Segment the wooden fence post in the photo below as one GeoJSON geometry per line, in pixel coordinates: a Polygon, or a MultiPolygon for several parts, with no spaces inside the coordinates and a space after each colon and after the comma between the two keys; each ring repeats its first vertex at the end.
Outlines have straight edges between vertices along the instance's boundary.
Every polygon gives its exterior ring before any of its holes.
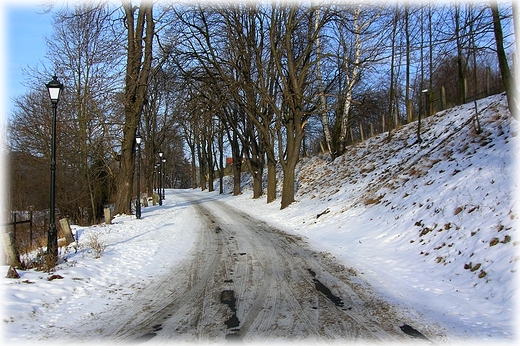
{"type": "Polygon", "coordinates": [[[446,105],[446,101],[445,90],[444,84],[442,87],[441,85],[441,111],[445,109],[446,105]]]}

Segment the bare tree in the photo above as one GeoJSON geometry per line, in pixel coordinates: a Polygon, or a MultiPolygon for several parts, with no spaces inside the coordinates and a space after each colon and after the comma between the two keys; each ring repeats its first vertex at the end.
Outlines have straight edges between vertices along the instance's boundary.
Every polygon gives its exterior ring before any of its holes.
{"type": "Polygon", "coordinates": [[[331,156],[335,158],[343,154],[348,143],[349,129],[352,123],[352,108],[355,102],[356,89],[362,81],[363,74],[376,63],[382,52],[382,40],[387,29],[382,16],[384,7],[372,6],[357,4],[357,5],[341,7],[337,10],[337,15],[330,20],[334,35],[332,39],[334,44],[330,43],[330,54],[336,57],[337,65],[332,68],[337,71],[336,102],[336,116],[333,122],[332,151],[331,156]],[[333,51],[334,46],[339,48],[333,51]]]}
{"type": "MultiPolygon", "coordinates": [[[[241,8],[235,8],[226,12],[228,27],[227,32],[228,38],[235,36],[237,40],[232,40],[233,54],[235,58],[231,64],[235,76],[235,85],[239,92],[232,93],[234,100],[247,117],[243,140],[245,152],[249,157],[249,168],[253,178],[253,197],[258,199],[263,193],[262,187],[264,166],[267,160],[267,203],[273,202],[276,196],[276,163],[275,146],[276,136],[273,130],[274,114],[270,101],[277,98],[277,76],[275,72],[275,57],[271,54],[269,42],[267,38],[271,20],[267,8],[253,5],[241,8]]],[[[228,83],[233,81],[227,78],[228,83]]]]}
{"type": "Polygon", "coordinates": [[[120,153],[120,167],[117,177],[116,214],[130,214],[131,203],[133,188],[133,176],[135,161],[135,134],[143,111],[152,64],[152,45],[155,32],[152,8],[153,4],[149,2],[143,2],[138,6],[133,4],[131,0],[122,0],[125,17],[125,23],[127,35],[127,52],[124,99],[124,114],[123,135],[120,153]]]}
{"type": "MultiPolygon", "coordinates": [[[[56,72],[66,87],[60,102],[57,123],[58,128],[57,147],[57,205],[60,212],[75,222],[83,224],[97,222],[104,204],[109,200],[111,182],[110,141],[105,131],[117,91],[117,84],[120,76],[117,68],[122,58],[118,38],[111,29],[112,20],[109,9],[103,4],[92,3],[70,7],[63,7],[54,14],[52,39],[47,39],[48,57],[54,67],[49,71],[30,70],[28,77],[38,81],[30,84],[43,86],[45,80],[56,72]]],[[[44,90],[31,91],[17,100],[17,107],[11,128],[16,135],[13,148],[23,141],[26,148],[33,148],[31,155],[47,157],[48,153],[48,140],[51,134],[46,118],[50,113],[48,96],[43,94],[44,90]],[[28,132],[28,122],[41,122],[40,126],[34,123],[40,133],[42,142],[32,130],[28,132]]]]}
{"type": "Polygon", "coordinates": [[[309,117],[317,109],[315,97],[319,91],[314,88],[315,82],[315,77],[312,73],[316,61],[312,58],[316,38],[320,30],[315,29],[323,26],[326,16],[322,17],[317,26],[314,20],[315,10],[304,6],[299,7],[293,6],[274,6],[271,13],[271,23],[269,34],[271,53],[274,58],[276,70],[280,85],[280,101],[269,99],[270,104],[276,116],[275,128],[277,128],[279,160],[283,170],[282,195],[281,206],[282,210],[294,202],[295,194],[295,169],[300,157],[301,146],[304,136],[305,126],[309,117]]]}
{"type": "MultiPolygon", "coordinates": [[[[48,184],[48,170],[50,159],[51,118],[52,110],[48,101],[48,96],[44,94],[44,90],[27,92],[14,100],[15,108],[10,117],[8,125],[9,171],[10,188],[13,193],[8,194],[10,207],[14,210],[23,210],[30,205],[34,206],[35,210],[42,210],[47,208],[49,199],[48,184]]],[[[58,159],[57,173],[61,171],[61,152],[57,151],[58,159]]],[[[57,195],[57,206],[63,206],[61,195],[57,195]]],[[[62,137],[59,130],[57,142],[60,147],[62,137]]]]}
{"type": "MultiPolygon", "coordinates": [[[[111,103],[106,95],[115,95],[120,75],[114,67],[120,64],[123,56],[118,37],[111,30],[111,10],[103,3],[77,4],[73,9],[65,8],[57,12],[54,17],[54,32],[51,39],[47,39],[51,59],[55,66],[59,66],[60,73],[65,80],[68,104],[72,121],[68,122],[71,143],[74,148],[71,152],[70,158],[78,170],[79,176],[75,179],[80,187],[74,192],[78,195],[70,200],[82,199],[82,195],[86,196],[91,210],[92,223],[97,221],[108,198],[107,190],[99,188],[107,183],[107,163],[105,158],[110,149],[109,139],[105,137],[104,128],[111,103]]],[[[86,207],[79,203],[81,209],[86,207]]],[[[71,147],[70,143],[64,149],[71,147]]]]}

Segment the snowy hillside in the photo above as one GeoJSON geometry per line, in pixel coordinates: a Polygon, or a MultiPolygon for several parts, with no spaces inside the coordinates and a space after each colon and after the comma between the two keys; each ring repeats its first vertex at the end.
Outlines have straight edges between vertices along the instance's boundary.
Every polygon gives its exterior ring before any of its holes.
{"type": "MultiPolygon", "coordinates": [[[[515,226],[519,216],[516,196],[517,184],[514,156],[518,149],[518,123],[508,115],[506,95],[497,95],[477,102],[483,133],[476,134],[473,124],[474,107],[472,103],[441,112],[423,120],[420,146],[416,142],[416,122],[395,131],[390,142],[386,142],[387,132],[350,148],[343,156],[332,161],[316,157],[304,160],[299,170],[298,202],[283,211],[276,211],[279,205],[265,206],[255,202],[254,209],[267,220],[275,221],[288,230],[306,236],[317,249],[325,249],[345,263],[363,272],[380,283],[381,290],[398,301],[404,300],[416,307],[423,307],[423,313],[446,321],[446,328],[464,337],[497,338],[513,336],[516,313],[513,296],[516,290],[516,263],[520,258],[517,252],[519,242],[515,226]]],[[[245,200],[242,208],[253,210],[245,200]]]]}
{"type": "Polygon", "coordinates": [[[352,148],[343,157],[330,163],[317,159],[309,160],[301,168],[299,194],[301,200],[317,199],[331,211],[320,217],[308,231],[339,219],[349,222],[341,228],[341,233],[358,233],[351,239],[358,244],[358,252],[372,241],[380,246],[398,248],[404,257],[425,263],[433,273],[443,272],[446,280],[459,275],[466,283],[465,289],[473,289],[500,300],[507,299],[513,292],[506,289],[514,271],[515,253],[518,238],[513,235],[515,220],[519,215],[514,213],[516,184],[511,179],[514,175],[513,159],[516,130],[510,130],[510,120],[499,97],[481,101],[483,133],[476,135],[471,123],[473,107],[459,107],[447,114],[443,112],[426,119],[420,147],[415,143],[415,126],[403,128],[394,135],[391,143],[387,144],[383,135],[352,148]],[[487,293],[486,283],[492,281],[505,285],[500,291],[487,293]],[[373,232],[376,237],[372,239],[368,234],[373,232]],[[319,191],[315,191],[319,182],[319,191]]]}
{"type": "MultiPolygon", "coordinates": [[[[285,231],[303,237],[311,248],[334,257],[346,268],[371,284],[385,299],[406,311],[415,328],[440,344],[514,342],[517,328],[515,298],[519,239],[515,229],[519,215],[515,192],[518,188],[514,156],[518,149],[518,123],[508,115],[504,94],[478,101],[483,132],[476,135],[472,122],[474,111],[473,104],[464,105],[424,119],[421,145],[416,144],[416,123],[404,126],[394,132],[391,141],[387,142],[385,133],[350,148],[346,154],[333,161],[317,157],[304,159],[298,169],[297,201],[282,211],[278,201],[266,205],[265,199],[252,200],[248,188],[240,197],[192,190],[193,198],[216,199],[240,209],[285,231]]],[[[19,271],[20,279],[1,279],[3,298],[2,334],[7,343],[43,342],[63,338],[85,341],[103,342],[101,321],[109,325],[116,307],[126,306],[135,294],[152,285],[157,278],[169,275],[173,267],[189,255],[203,223],[177,190],[167,190],[164,205],[144,208],[141,221],[132,216],[117,217],[112,224],[89,227],[73,227],[80,243],[61,251],[68,260],[59,265],[54,275],[32,270],[19,271]],[[94,238],[107,247],[100,258],[89,245],[94,238]]]]}

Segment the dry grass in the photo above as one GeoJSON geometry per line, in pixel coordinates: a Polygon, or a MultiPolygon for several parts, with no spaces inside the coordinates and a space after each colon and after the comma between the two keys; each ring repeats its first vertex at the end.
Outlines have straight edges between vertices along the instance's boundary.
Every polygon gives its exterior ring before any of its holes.
{"type": "Polygon", "coordinates": [[[91,249],[95,258],[100,258],[107,246],[107,244],[103,242],[100,238],[100,234],[98,233],[93,233],[89,235],[85,244],[87,247],[91,249]]]}
{"type": "Polygon", "coordinates": [[[374,197],[368,197],[364,199],[364,203],[366,206],[374,204],[376,204],[380,203],[383,198],[384,198],[385,194],[381,194],[381,195],[374,197]]]}

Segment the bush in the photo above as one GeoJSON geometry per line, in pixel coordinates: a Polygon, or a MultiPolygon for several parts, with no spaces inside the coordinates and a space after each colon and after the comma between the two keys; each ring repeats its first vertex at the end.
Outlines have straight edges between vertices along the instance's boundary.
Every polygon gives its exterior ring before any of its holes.
{"type": "Polygon", "coordinates": [[[100,258],[107,246],[101,239],[100,241],[100,234],[98,233],[91,233],[93,234],[89,234],[87,241],[85,245],[93,251],[95,259],[96,258],[100,258]]]}

